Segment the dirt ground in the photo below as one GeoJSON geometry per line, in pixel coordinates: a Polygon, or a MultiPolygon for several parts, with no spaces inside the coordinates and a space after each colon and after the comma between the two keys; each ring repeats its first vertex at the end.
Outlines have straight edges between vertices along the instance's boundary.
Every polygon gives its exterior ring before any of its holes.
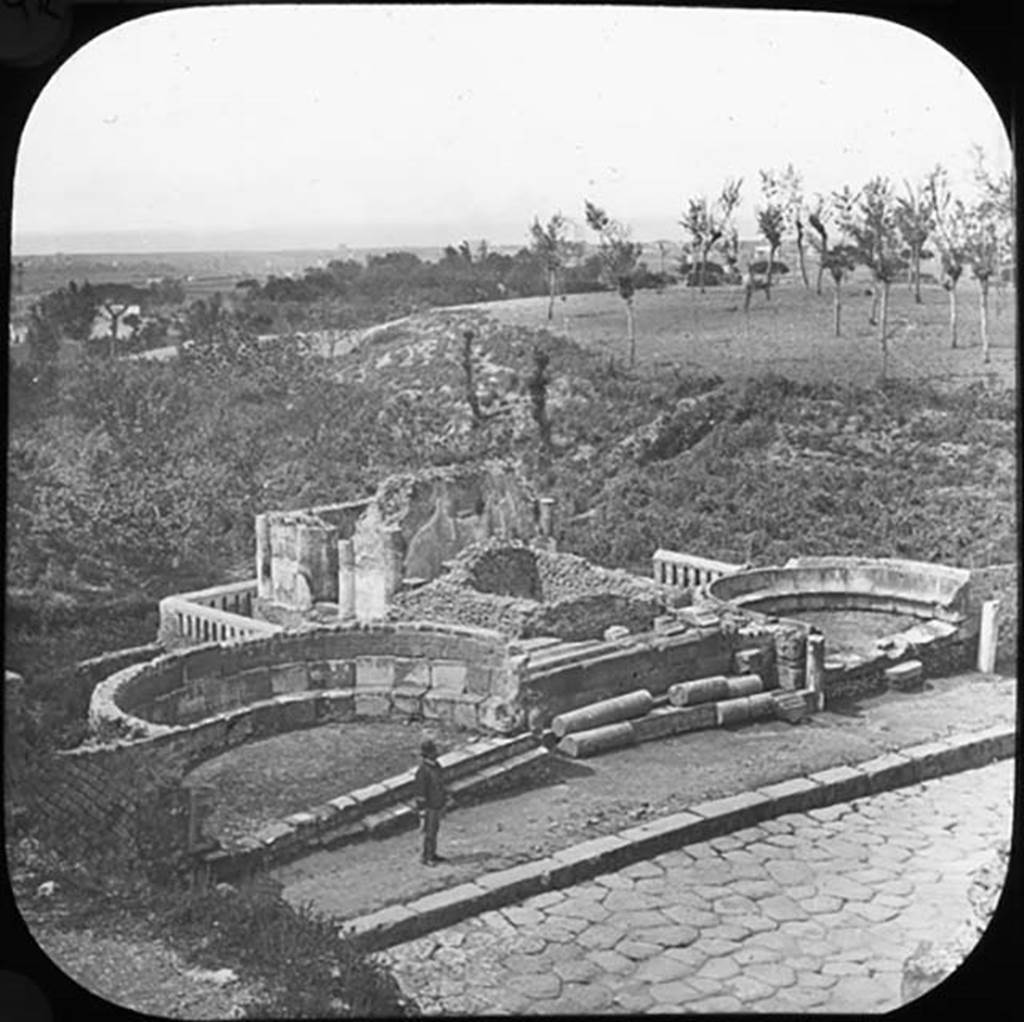
{"type": "MultiPolygon", "coordinates": [[[[872,300],[865,292],[866,281],[845,286],[841,338],[834,337],[832,291],[826,284],[820,297],[791,280],[774,290],[771,301],[755,295],[748,316],[742,310],[742,289],[726,286],[708,289],[702,296],[697,289],[675,286],[661,291],[638,291],[634,302],[639,363],[670,364],[685,370],[736,378],[773,370],[794,379],[818,382],[835,379],[861,384],[874,384],[881,366],[877,329],[867,322],[872,300]]],[[[959,348],[950,348],[947,295],[938,285],[923,286],[921,305],[916,304],[906,284],[892,286],[889,319],[889,375],[894,378],[928,379],[947,385],[992,378],[1007,386],[1015,386],[1015,291],[1009,287],[991,294],[989,308],[991,362],[983,364],[980,345],[978,288],[971,280],[958,287],[959,348]]],[[[548,323],[546,298],[525,298],[478,305],[501,323],[533,327],[547,327],[621,360],[628,354],[623,302],[612,292],[570,295],[556,304],[555,319],[548,323]]]]}
{"type": "Polygon", "coordinates": [[[590,760],[574,761],[553,757],[529,786],[491,801],[454,809],[442,824],[441,850],[450,860],[437,870],[424,870],[417,861],[418,834],[410,831],[385,839],[312,854],[273,871],[287,898],[298,904],[308,901],[342,919],[456,884],[488,870],[501,869],[693,804],[835,765],[866,759],[886,751],[954,733],[964,733],[1014,721],[1016,681],[990,676],[968,674],[932,681],[919,693],[888,693],[816,715],[810,722],[794,727],[776,720],[734,729],[717,729],[678,736],[617,751],[590,760]]]}

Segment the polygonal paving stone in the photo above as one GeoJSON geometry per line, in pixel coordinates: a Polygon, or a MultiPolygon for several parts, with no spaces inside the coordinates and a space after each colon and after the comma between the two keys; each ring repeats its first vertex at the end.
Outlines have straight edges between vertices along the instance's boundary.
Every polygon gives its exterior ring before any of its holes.
{"type": "Polygon", "coordinates": [[[693,864],[690,875],[693,883],[697,885],[719,885],[727,883],[733,876],[730,864],[721,858],[714,860],[701,861],[693,864]]]}
{"type": "Polygon", "coordinates": [[[572,982],[563,984],[562,991],[557,1001],[567,1002],[576,1008],[578,1014],[592,1014],[604,1011],[613,1004],[613,995],[611,990],[601,984],[572,982]]]}
{"type": "Polygon", "coordinates": [[[800,954],[796,955],[787,956],[785,964],[796,971],[815,971],[820,968],[823,963],[823,959],[814,954],[800,954]]]}
{"type": "Polygon", "coordinates": [[[872,851],[872,861],[883,866],[887,863],[893,863],[897,864],[905,862],[912,857],[912,852],[900,846],[888,842],[884,845],[880,846],[872,851]]]}
{"type": "Polygon", "coordinates": [[[848,814],[851,810],[848,804],[842,803],[834,805],[826,806],[813,809],[807,811],[806,815],[820,822],[830,822],[838,820],[843,816],[848,814]]]}
{"type": "Polygon", "coordinates": [[[717,916],[743,915],[756,912],[758,907],[753,900],[738,894],[729,894],[713,902],[713,911],[717,916]]]}
{"type": "Polygon", "coordinates": [[[743,1003],[733,995],[717,995],[697,1001],[691,1002],[686,1009],[691,1012],[719,1014],[735,1013],[743,1010],[743,1003]]]}
{"type": "Polygon", "coordinates": [[[716,925],[719,918],[711,912],[694,908],[686,904],[668,904],[662,910],[662,914],[674,922],[685,926],[700,927],[716,925]]]}
{"type": "Polygon", "coordinates": [[[765,963],[778,961],[782,955],[777,951],[772,949],[750,945],[745,945],[733,955],[735,961],[742,966],[758,963],[765,963]]]}
{"type": "Polygon", "coordinates": [[[658,1005],[675,1006],[688,1003],[701,997],[701,993],[687,982],[678,981],[656,984],[650,988],[650,993],[654,1003],[658,1005]]]}
{"type": "Polygon", "coordinates": [[[656,897],[633,890],[631,885],[630,890],[613,890],[604,898],[603,907],[610,912],[636,912],[646,910],[655,910],[659,908],[660,902],[656,897]]]}
{"type": "Polygon", "coordinates": [[[842,900],[833,896],[825,895],[817,895],[813,897],[803,898],[799,901],[801,906],[808,913],[815,914],[839,911],[843,904],[842,900]]]}
{"type": "Polygon", "coordinates": [[[866,901],[870,899],[874,892],[871,888],[845,877],[835,876],[825,876],[819,881],[818,888],[820,893],[840,898],[846,901],[866,901]]]}
{"type": "Polygon", "coordinates": [[[757,826],[745,827],[732,832],[731,836],[744,845],[762,839],[765,835],[759,825],[757,826]]]}
{"type": "Polygon", "coordinates": [[[785,895],[774,895],[761,900],[758,904],[761,913],[780,922],[792,920],[801,920],[807,918],[807,913],[797,902],[785,895]]]}
{"type": "Polygon", "coordinates": [[[691,890],[699,896],[703,898],[711,905],[720,898],[728,896],[732,893],[730,887],[725,885],[716,885],[694,884],[691,890]]]}
{"type": "Polygon", "coordinates": [[[780,884],[787,887],[794,885],[806,884],[814,882],[816,878],[814,870],[805,863],[794,860],[784,860],[774,859],[767,861],[764,865],[767,872],[780,884]]]}
{"type": "Polygon", "coordinates": [[[905,896],[885,893],[878,893],[873,900],[873,903],[892,907],[902,911],[909,903],[909,898],[905,896]]]}
{"type": "MultiPolygon", "coordinates": [[[[914,884],[909,880],[901,877],[898,877],[877,882],[871,881],[877,886],[878,890],[884,893],[900,896],[908,896],[913,894],[915,889],[914,884]]],[[[859,880],[862,878],[856,877],[854,878],[859,880]]]]}
{"type": "Polygon", "coordinates": [[[547,914],[550,918],[563,917],[579,918],[591,922],[602,922],[608,918],[611,913],[602,904],[595,900],[588,898],[569,898],[564,901],[548,909],[547,914]]]}
{"type": "Polygon", "coordinates": [[[519,906],[511,906],[500,909],[501,914],[515,927],[525,926],[529,927],[536,926],[544,922],[544,916],[540,911],[519,906]]]}
{"type": "Polygon", "coordinates": [[[602,974],[600,969],[591,960],[584,958],[575,958],[553,964],[553,969],[564,982],[586,983],[602,974]]]}
{"type": "Polygon", "coordinates": [[[763,821],[759,825],[761,830],[770,834],[782,834],[791,832],[793,824],[791,820],[787,818],[790,814],[763,821]]]}
{"type": "Polygon", "coordinates": [[[514,939],[512,946],[512,950],[528,955],[541,953],[547,945],[543,938],[531,933],[525,932],[520,932],[514,939]]]}
{"type": "Polygon", "coordinates": [[[767,933],[776,930],[780,924],[777,921],[766,916],[758,914],[749,914],[742,916],[729,917],[729,923],[741,926],[753,934],[767,933]]]}
{"type": "Polygon", "coordinates": [[[665,956],[659,956],[642,962],[638,967],[633,977],[638,981],[642,981],[654,984],[665,983],[685,978],[694,971],[692,967],[676,959],[665,956]]]}
{"type": "Polygon", "coordinates": [[[597,950],[607,950],[612,948],[626,935],[626,931],[620,927],[598,924],[589,927],[577,935],[576,940],[580,945],[597,950]]]}
{"type": "Polygon", "coordinates": [[[774,831],[764,838],[765,842],[771,845],[781,847],[793,847],[799,845],[800,841],[792,834],[792,827],[787,825],[785,831],[774,831]]]}
{"type": "Polygon", "coordinates": [[[552,912],[541,926],[536,928],[536,932],[542,932],[544,927],[559,927],[574,934],[580,933],[589,926],[594,924],[587,919],[576,915],[556,915],[552,912]]]}
{"type": "Polygon", "coordinates": [[[626,1011],[632,1013],[642,1013],[655,1002],[648,988],[638,986],[616,991],[614,995],[614,1002],[619,1005],[626,1011]]]}
{"type": "Polygon", "coordinates": [[[608,921],[626,930],[631,931],[646,928],[670,925],[670,920],[660,911],[651,909],[642,911],[618,912],[612,914],[608,921]]]}
{"type": "Polygon", "coordinates": [[[574,941],[564,943],[549,943],[539,957],[553,967],[556,963],[580,958],[585,953],[574,941]]]}
{"type": "Polygon", "coordinates": [[[806,884],[794,885],[789,887],[784,893],[792,899],[797,901],[814,896],[817,892],[816,884],[811,883],[806,884]]]}
{"type": "Polygon", "coordinates": [[[783,963],[755,963],[745,968],[744,974],[776,988],[790,987],[796,983],[796,974],[791,968],[783,963]]]}
{"type": "Polygon", "coordinates": [[[705,841],[687,845],[685,849],[687,854],[694,859],[718,859],[718,852],[711,846],[710,842],[705,841]]]}
{"type": "Polygon", "coordinates": [[[567,895],[562,891],[547,891],[530,897],[523,902],[524,907],[538,910],[546,908],[556,904],[565,899],[567,895]]]}
{"type": "Polygon", "coordinates": [[[830,998],[830,991],[819,988],[802,988],[796,986],[779,990],[770,1002],[763,1002],[763,1006],[774,1013],[798,1014],[813,1010],[821,1005],[825,1010],[829,1010],[827,1003],[830,998]]]}
{"type": "Polygon", "coordinates": [[[860,975],[842,977],[829,993],[827,1007],[829,1011],[867,1013],[875,1011],[889,995],[872,977],[860,975]]]}
{"type": "Polygon", "coordinates": [[[618,873],[606,873],[596,877],[594,881],[597,884],[613,891],[624,890],[632,890],[633,883],[629,878],[622,876],[618,873]]]}
{"type": "Polygon", "coordinates": [[[562,987],[562,982],[554,973],[549,972],[544,974],[511,976],[508,982],[509,988],[522,995],[534,999],[550,999],[558,996],[562,987]]]}
{"type": "Polygon", "coordinates": [[[710,958],[719,957],[730,955],[739,950],[742,946],[739,942],[730,940],[724,940],[716,938],[709,938],[705,939],[701,938],[694,946],[705,954],[710,958]]]}
{"type": "MultiPolygon", "coordinates": [[[[535,934],[547,941],[551,942],[564,943],[571,942],[576,936],[576,931],[565,926],[560,923],[556,924],[552,920],[535,929],[535,934]]],[[[582,921],[585,927],[587,925],[585,921],[582,921]]]]}
{"type": "Polygon", "coordinates": [[[710,958],[698,971],[697,975],[702,978],[717,980],[724,980],[736,976],[740,973],[740,967],[731,956],[710,958]]]}
{"type": "Polygon", "coordinates": [[[705,996],[710,996],[722,993],[723,989],[723,981],[704,977],[692,976],[686,981],[705,996]]]}
{"type": "Polygon", "coordinates": [[[864,862],[868,856],[867,848],[854,842],[840,838],[831,838],[819,843],[819,847],[826,852],[832,858],[839,860],[850,860],[858,862],[864,862]]]}
{"type": "Polygon", "coordinates": [[[630,936],[616,944],[615,950],[620,954],[634,961],[643,961],[661,953],[663,949],[660,945],[637,940],[630,936]]]}
{"type": "Polygon", "coordinates": [[[860,975],[863,971],[862,966],[858,963],[837,958],[827,962],[822,966],[821,975],[826,976],[839,977],[855,975],[860,975]]]}
{"type": "Polygon", "coordinates": [[[725,985],[726,991],[737,997],[746,1004],[770,996],[775,992],[775,988],[749,976],[741,975],[728,981],[725,985]]]}
{"type": "Polygon", "coordinates": [[[848,904],[847,909],[863,917],[871,922],[882,922],[891,919],[900,914],[901,909],[885,904],[881,904],[876,900],[869,902],[852,902],[848,904]]]}
{"type": "Polygon", "coordinates": [[[675,885],[665,876],[657,878],[645,878],[634,881],[634,887],[638,892],[658,897],[664,897],[666,893],[672,889],[675,885]]]}
{"type": "Polygon", "coordinates": [[[549,968],[548,964],[537,955],[526,955],[518,953],[512,953],[507,955],[503,961],[504,967],[514,974],[534,974],[547,972],[549,968]]]}
{"type": "Polygon", "coordinates": [[[770,844],[765,841],[748,844],[744,849],[746,853],[752,856],[758,861],[763,863],[771,859],[782,860],[792,858],[793,854],[790,848],[770,844]]]}
{"type": "Polygon", "coordinates": [[[664,869],[655,862],[647,860],[643,860],[623,867],[619,872],[624,876],[634,879],[661,877],[664,875],[664,869]]]}
{"type": "Polygon", "coordinates": [[[731,922],[733,917],[729,917],[730,922],[711,927],[703,928],[700,935],[704,938],[709,938],[733,941],[741,941],[750,935],[751,931],[747,927],[736,925],[731,922]]]}
{"type": "Polygon", "coordinates": [[[778,883],[770,880],[741,879],[729,885],[731,892],[737,895],[756,900],[779,893],[778,883]]]}
{"type": "Polygon", "coordinates": [[[742,848],[743,844],[732,835],[723,835],[709,840],[710,847],[720,852],[724,852],[742,848]]]}
{"type": "Polygon", "coordinates": [[[644,942],[657,944],[663,948],[676,947],[685,947],[693,943],[701,935],[696,928],[673,924],[639,929],[634,932],[637,940],[644,942]]]}
{"type": "Polygon", "coordinates": [[[608,973],[621,974],[631,972],[635,962],[614,950],[601,950],[587,951],[586,957],[595,963],[599,968],[608,973]]]}
{"type": "Polygon", "coordinates": [[[797,970],[797,985],[803,988],[808,988],[815,987],[825,989],[832,987],[838,981],[838,977],[832,975],[824,974],[819,970],[797,970]]]}

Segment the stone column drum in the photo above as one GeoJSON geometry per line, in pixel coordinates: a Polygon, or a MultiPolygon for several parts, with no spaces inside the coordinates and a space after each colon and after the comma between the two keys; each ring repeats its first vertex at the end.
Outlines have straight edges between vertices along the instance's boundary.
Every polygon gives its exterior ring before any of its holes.
{"type": "Polygon", "coordinates": [[[402,531],[400,527],[390,527],[385,531],[384,540],[384,550],[385,600],[390,601],[401,588],[404,575],[406,544],[402,531]]]}
{"type": "Polygon", "coordinates": [[[270,599],[272,595],[272,580],[270,534],[270,526],[268,514],[258,514],[255,519],[257,596],[262,599],[270,599]]]}
{"type": "Polygon", "coordinates": [[[824,691],[825,637],[817,633],[811,633],[806,639],[806,685],[809,690],[815,693],[815,709],[821,711],[824,707],[824,691]]]}

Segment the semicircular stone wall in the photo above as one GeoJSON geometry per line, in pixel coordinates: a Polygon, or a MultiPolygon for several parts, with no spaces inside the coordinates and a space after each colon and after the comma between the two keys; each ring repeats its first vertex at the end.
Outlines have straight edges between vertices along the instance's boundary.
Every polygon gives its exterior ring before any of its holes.
{"type": "Polygon", "coordinates": [[[120,670],[95,686],[90,705],[90,724],[97,737],[116,735],[174,745],[192,764],[253,737],[354,717],[424,717],[468,728],[510,733],[523,725],[518,704],[518,677],[503,634],[482,629],[417,622],[353,622],[222,644],[210,644],[168,654],[120,670]]]}
{"type": "Polygon", "coordinates": [[[708,585],[708,595],[722,603],[767,614],[792,614],[812,610],[850,610],[883,612],[937,620],[959,625],[968,615],[970,572],[962,569],[906,560],[833,557],[791,559],[784,566],[748,570],[720,577],[708,585]]]}

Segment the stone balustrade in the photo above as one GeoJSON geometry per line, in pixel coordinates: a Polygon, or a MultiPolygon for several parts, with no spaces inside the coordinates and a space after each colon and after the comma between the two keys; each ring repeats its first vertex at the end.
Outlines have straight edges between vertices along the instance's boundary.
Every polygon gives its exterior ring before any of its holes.
{"type": "Polygon", "coordinates": [[[657,549],[652,558],[654,579],[657,583],[677,588],[689,589],[703,586],[723,576],[743,571],[748,565],[731,563],[665,549],[657,549]]]}
{"type": "Polygon", "coordinates": [[[258,584],[255,579],[162,598],[159,605],[161,641],[168,645],[195,644],[211,642],[225,642],[271,635],[282,631],[282,627],[251,617],[258,584]]]}

